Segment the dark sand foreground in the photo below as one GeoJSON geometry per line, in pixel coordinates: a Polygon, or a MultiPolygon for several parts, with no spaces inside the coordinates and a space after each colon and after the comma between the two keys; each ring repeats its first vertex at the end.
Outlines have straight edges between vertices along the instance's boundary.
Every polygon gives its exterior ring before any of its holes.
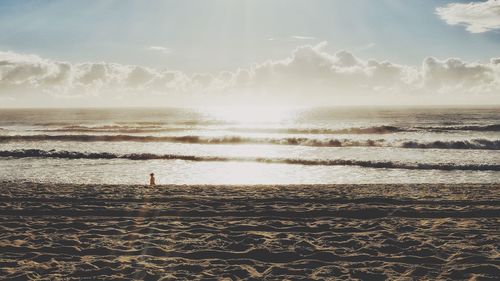
{"type": "Polygon", "coordinates": [[[18,184],[3,182],[0,187],[0,279],[37,280],[130,280],[134,279],[157,280],[197,279],[258,280],[328,280],[341,279],[382,280],[386,279],[413,280],[459,279],[498,280],[500,273],[500,185],[409,185],[269,186],[159,186],[153,189],[141,186],[18,184]]]}

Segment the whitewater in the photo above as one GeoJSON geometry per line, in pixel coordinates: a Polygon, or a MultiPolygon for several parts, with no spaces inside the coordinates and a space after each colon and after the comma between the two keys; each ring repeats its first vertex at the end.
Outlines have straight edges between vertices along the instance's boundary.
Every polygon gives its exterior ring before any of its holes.
{"type": "Polygon", "coordinates": [[[148,173],[154,172],[162,184],[306,184],[329,183],[500,183],[500,109],[495,107],[461,108],[359,108],[318,108],[281,110],[279,115],[271,109],[250,113],[232,110],[226,115],[223,107],[217,110],[172,108],[158,109],[1,109],[0,115],[0,179],[11,181],[23,180],[58,183],[100,183],[137,184],[146,183],[148,173]]]}

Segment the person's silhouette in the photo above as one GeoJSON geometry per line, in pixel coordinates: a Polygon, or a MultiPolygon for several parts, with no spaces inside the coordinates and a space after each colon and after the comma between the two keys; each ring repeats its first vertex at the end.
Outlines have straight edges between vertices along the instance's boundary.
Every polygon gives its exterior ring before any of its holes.
{"type": "Polygon", "coordinates": [[[151,173],[150,176],[150,186],[155,186],[155,180],[154,173],[151,173]]]}

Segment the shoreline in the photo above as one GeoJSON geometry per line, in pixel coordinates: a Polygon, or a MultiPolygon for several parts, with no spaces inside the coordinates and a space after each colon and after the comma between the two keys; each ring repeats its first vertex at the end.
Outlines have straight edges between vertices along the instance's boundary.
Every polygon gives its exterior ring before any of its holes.
{"type": "Polygon", "coordinates": [[[84,186],[107,187],[130,187],[153,188],[166,188],[171,187],[175,188],[184,187],[196,187],[219,188],[223,187],[232,188],[246,188],[250,187],[273,188],[279,187],[290,188],[302,188],[306,187],[319,188],[338,188],[353,187],[365,187],[369,186],[376,187],[394,187],[398,186],[409,187],[440,187],[451,188],[459,186],[468,186],[472,187],[489,186],[496,188],[500,188],[500,182],[483,183],[477,182],[449,183],[434,183],[430,182],[414,183],[333,183],[323,183],[317,184],[313,183],[299,184],[233,184],[157,184],[152,187],[146,182],[142,184],[99,183],[79,183],[53,182],[22,180],[17,181],[11,180],[4,180],[0,179],[0,187],[6,184],[17,185],[27,184],[30,185],[46,186],[50,185],[61,186],[84,186]]]}

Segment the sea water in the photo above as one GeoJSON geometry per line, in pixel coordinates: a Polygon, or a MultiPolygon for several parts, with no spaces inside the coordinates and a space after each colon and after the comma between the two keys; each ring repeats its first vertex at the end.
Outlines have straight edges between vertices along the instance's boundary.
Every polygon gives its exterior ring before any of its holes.
{"type": "Polygon", "coordinates": [[[155,173],[157,184],[317,184],[342,183],[500,183],[500,107],[466,108],[394,108],[305,108],[300,109],[245,107],[220,107],[203,109],[169,108],[158,109],[134,108],[110,109],[0,109],[0,180],[66,183],[147,184],[151,173],[155,173]]]}

